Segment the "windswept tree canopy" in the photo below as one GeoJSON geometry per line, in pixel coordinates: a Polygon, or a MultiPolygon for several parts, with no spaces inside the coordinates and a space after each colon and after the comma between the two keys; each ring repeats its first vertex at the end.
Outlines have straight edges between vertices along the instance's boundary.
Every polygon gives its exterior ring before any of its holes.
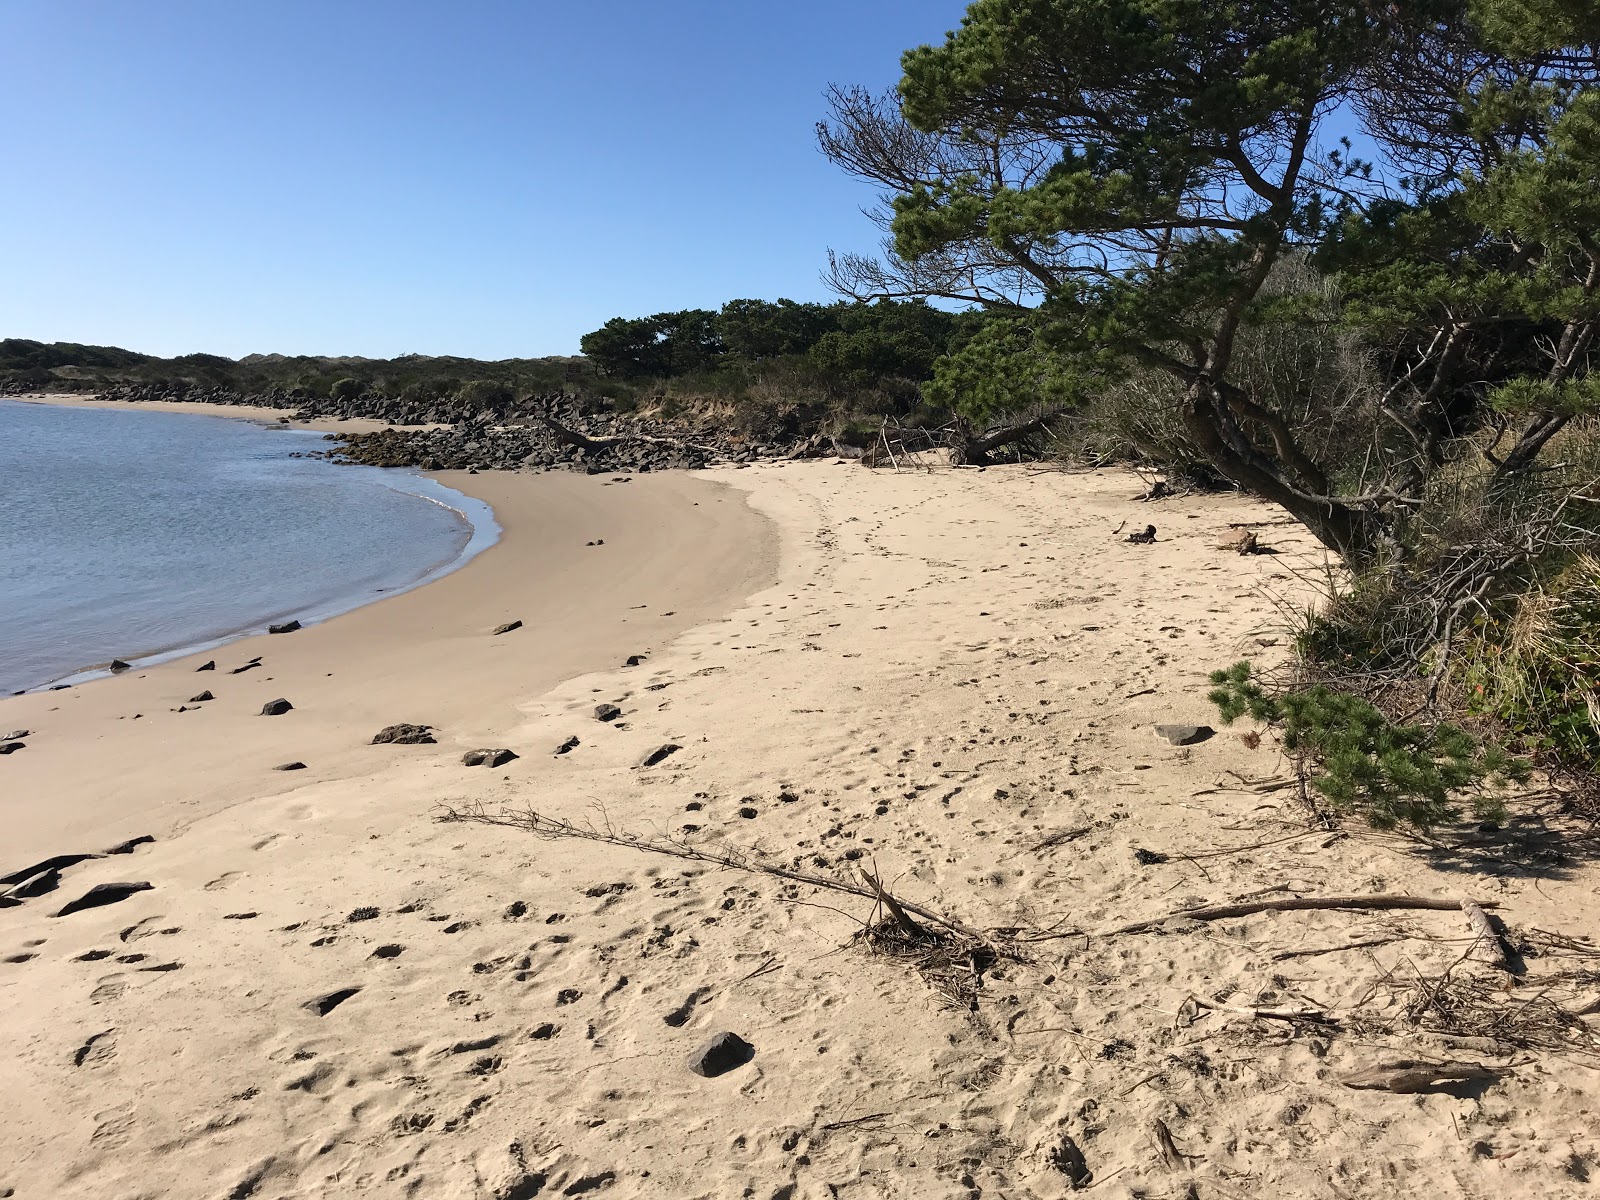
{"type": "Polygon", "coordinates": [[[1597,226],[1593,5],[1575,0],[1414,0],[1402,6],[1362,0],[977,0],[943,44],[908,51],[894,96],[837,88],[818,139],[831,160],[882,189],[886,255],[833,259],[833,283],[855,297],[927,295],[961,299],[1025,318],[1079,379],[1135,368],[1163,372],[1179,385],[1185,435],[1223,476],[1289,509],[1330,546],[1359,561],[1392,544],[1395,520],[1421,502],[1421,486],[1461,428],[1462,395],[1490,340],[1521,337],[1521,358],[1502,357],[1492,402],[1527,422],[1502,464],[1510,474],[1527,467],[1565,412],[1587,409],[1588,298],[1597,259],[1583,239],[1597,226]],[[1352,312],[1375,321],[1393,385],[1375,399],[1372,448],[1353,465],[1322,454],[1303,413],[1254,385],[1238,359],[1244,333],[1321,320],[1266,290],[1281,263],[1308,260],[1338,272],[1352,312]],[[1390,169],[1377,172],[1339,135],[1359,118],[1390,169]],[[1541,379],[1526,370],[1540,338],[1551,345],[1541,379]]]}

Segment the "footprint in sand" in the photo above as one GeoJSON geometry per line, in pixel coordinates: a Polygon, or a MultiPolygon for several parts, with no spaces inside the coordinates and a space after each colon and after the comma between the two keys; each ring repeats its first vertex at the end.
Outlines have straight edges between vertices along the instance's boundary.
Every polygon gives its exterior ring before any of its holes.
{"type": "Polygon", "coordinates": [[[117,1000],[123,995],[126,989],[126,982],[118,977],[112,976],[104,979],[93,990],[90,995],[91,1003],[98,1004],[117,1000]]]}
{"type": "Polygon", "coordinates": [[[204,884],[204,890],[211,891],[221,890],[229,886],[233,880],[239,877],[240,872],[228,872],[204,884]]]}
{"type": "Polygon", "coordinates": [[[127,1142],[133,1127],[133,1114],[131,1108],[118,1108],[104,1111],[95,1115],[96,1126],[90,1139],[92,1144],[103,1149],[112,1149],[122,1146],[127,1142]]]}
{"type": "Polygon", "coordinates": [[[80,1048],[74,1051],[72,1060],[75,1067],[94,1066],[107,1062],[115,1057],[116,1049],[115,1029],[91,1035],[80,1048]]]}

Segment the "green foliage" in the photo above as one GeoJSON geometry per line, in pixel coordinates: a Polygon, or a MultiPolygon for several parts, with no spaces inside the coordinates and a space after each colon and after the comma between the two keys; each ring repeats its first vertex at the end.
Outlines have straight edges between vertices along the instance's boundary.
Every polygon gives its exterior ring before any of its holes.
{"type": "Polygon", "coordinates": [[[1588,771],[1600,757],[1600,558],[1586,553],[1542,587],[1534,587],[1479,619],[1468,633],[1458,673],[1472,711],[1496,719],[1531,753],[1550,753],[1570,767],[1588,771]]]}
{"type": "Polygon", "coordinates": [[[786,299],[771,302],[751,299],[726,302],[717,316],[716,327],[728,354],[752,362],[779,358],[806,353],[826,334],[838,328],[837,311],[815,303],[799,303],[786,299]]]}
{"type": "Polygon", "coordinates": [[[329,397],[334,400],[346,400],[358,398],[366,391],[365,385],[358,379],[346,377],[335,381],[329,389],[329,397]]]}
{"type": "Polygon", "coordinates": [[[1320,767],[1312,785],[1339,812],[1362,812],[1374,827],[1389,828],[1403,822],[1425,829],[1460,816],[1452,797],[1469,792],[1474,813],[1481,818],[1499,818],[1504,805],[1484,788],[1524,777],[1527,767],[1495,746],[1483,744],[1459,727],[1446,723],[1429,726],[1395,723],[1367,700],[1320,685],[1297,691],[1270,693],[1255,680],[1249,661],[1211,674],[1214,689],[1209,695],[1227,725],[1245,716],[1280,728],[1286,749],[1309,756],[1320,767]]]}
{"type": "Polygon", "coordinates": [[[498,381],[485,379],[474,379],[464,383],[454,392],[454,399],[461,404],[482,410],[502,410],[509,406],[514,399],[514,392],[509,386],[498,381]]]}
{"type": "Polygon", "coordinates": [[[627,378],[654,376],[664,377],[703,369],[725,351],[716,326],[717,314],[706,310],[682,310],[633,319],[612,318],[600,329],[584,335],[580,340],[581,349],[603,372],[627,378]]]}
{"type": "Polygon", "coordinates": [[[977,421],[989,421],[1032,405],[1065,406],[1082,402],[1089,382],[1077,364],[1052,350],[1041,336],[1034,321],[997,319],[987,322],[958,349],[936,360],[923,394],[929,402],[963,414],[977,421]]]}

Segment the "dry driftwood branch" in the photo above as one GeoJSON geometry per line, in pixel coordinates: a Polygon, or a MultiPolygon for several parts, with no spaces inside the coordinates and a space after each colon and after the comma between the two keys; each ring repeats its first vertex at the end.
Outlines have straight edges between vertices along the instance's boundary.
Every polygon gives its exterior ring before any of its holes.
{"type": "Polygon", "coordinates": [[[1368,1090],[1385,1090],[1400,1094],[1413,1094],[1467,1082],[1498,1079],[1510,1071],[1510,1067],[1499,1068],[1461,1061],[1434,1062],[1425,1060],[1400,1059],[1380,1064],[1363,1071],[1344,1076],[1340,1081],[1346,1087],[1368,1090]]]}
{"type": "Polygon", "coordinates": [[[1477,935],[1479,943],[1487,945],[1498,967],[1509,974],[1516,974],[1508,947],[1481,906],[1468,899],[1463,899],[1460,903],[1460,908],[1465,914],[1477,935]]]}
{"type": "Polygon", "coordinates": [[[862,883],[788,868],[737,849],[713,851],[666,837],[648,837],[607,828],[600,829],[541,814],[530,808],[524,811],[503,810],[494,814],[480,807],[460,810],[445,806],[440,820],[477,823],[521,830],[546,839],[575,838],[753,873],[764,874],[813,887],[845,893],[884,903],[901,927],[920,935],[925,932],[906,915],[912,914],[970,940],[994,949],[993,940],[961,923],[922,906],[889,897],[875,876],[863,871],[870,883],[862,883]]]}
{"type": "Polygon", "coordinates": [[[1313,1008],[1272,1008],[1237,1006],[1214,1002],[1192,993],[1186,998],[1197,1007],[1209,1010],[1247,1016],[1254,1018],[1290,1021],[1311,1021],[1328,1024],[1331,1020],[1323,1011],[1313,1008]]]}
{"type": "MultiPolygon", "coordinates": [[[[1376,894],[1361,896],[1304,897],[1212,906],[1183,910],[1117,927],[1103,932],[1100,937],[1149,931],[1175,919],[1206,921],[1246,916],[1268,911],[1295,911],[1341,909],[1374,910],[1424,909],[1435,910],[1457,910],[1460,906],[1458,901],[1400,895],[1376,894]]],[[[1497,907],[1495,901],[1480,902],[1483,908],[1497,907]]]]}
{"type": "Polygon", "coordinates": [[[713,454],[719,453],[716,447],[681,439],[674,439],[636,433],[626,433],[597,437],[593,437],[566,426],[547,413],[539,413],[536,418],[562,443],[592,453],[600,452],[620,443],[635,441],[668,446],[679,449],[690,448],[713,454]]]}

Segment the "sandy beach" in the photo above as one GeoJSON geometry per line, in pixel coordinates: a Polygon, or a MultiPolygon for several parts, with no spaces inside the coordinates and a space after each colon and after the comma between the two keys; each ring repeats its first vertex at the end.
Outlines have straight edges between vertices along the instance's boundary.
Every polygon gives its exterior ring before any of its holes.
{"type": "MultiPolygon", "coordinates": [[[[1282,754],[1232,729],[1182,747],[1155,733],[1158,723],[1217,724],[1205,675],[1242,657],[1273,663],[1286,645],[1278,604],[1306,600],[1324,553],[1269,506],[1238,496],[1192,496],[1143,505],[1133,474],[1017,468],[879,471],[811,461],[672,475],[440,475],[442,482],[492,504],[506,536],[467,567],[425,587],[312,627],[58,692],[0,700],[0,729],[29,729],[26,749],[0,759],[6,870],[147,835],[155,842],[63,868],[57,889],[0,912],[0,993],[9,1052],[1,1068],[0,1196],[156,1198],[661,1196],[770,1199],[1056,1197],[1072,1192],[1071,1139],[1098,1194],[1121,1196],[1587,1195],[1600,1086],[1588,1065],[1406,1027],[1404,981],[1459,961],[1474,941],[1460,911],[1272,912],[1116,935],[1123,924],[1241,898],[1385,893],[1494,902],[1511,929],[1595,933],[1597,873],[1583,860],[1512,871],[1355,826],[1310,830],[1282,754]],[[874,906],[858,897],[587,839],[542,840],[516,829],[440,819],[445,809],[526,812],[847,880],[867,866],[899,897],[994,938],[1008,953],[933,971],[855,939],[874,906]],[[1470,1089],[1401,1095],[1341,1083],[1387,1060],[1465,1057],[1496,1072],[1470,1089]],[[754,1047],[750,1061],[712,1079],[690,1070],[691,1056],[723,1030],[754,1047]],[[52,916],[96,884],[150,884],[110,906],[52,916]],[[397,721],[434,725],[434,745],[369,745],[372,734],[397,721]],[[1276,553],[1244,558],[1221,548],[1248,521],[1276,553]],[[519,755],[496,769],[463,767],[462,752],[487,746],[519,755]],[[1159,540],[1131,546],[1119,535],[1150,521],[1159,540]]],[[[1492,964],[1455,966],[1498,985],[1492,964]]]]}

